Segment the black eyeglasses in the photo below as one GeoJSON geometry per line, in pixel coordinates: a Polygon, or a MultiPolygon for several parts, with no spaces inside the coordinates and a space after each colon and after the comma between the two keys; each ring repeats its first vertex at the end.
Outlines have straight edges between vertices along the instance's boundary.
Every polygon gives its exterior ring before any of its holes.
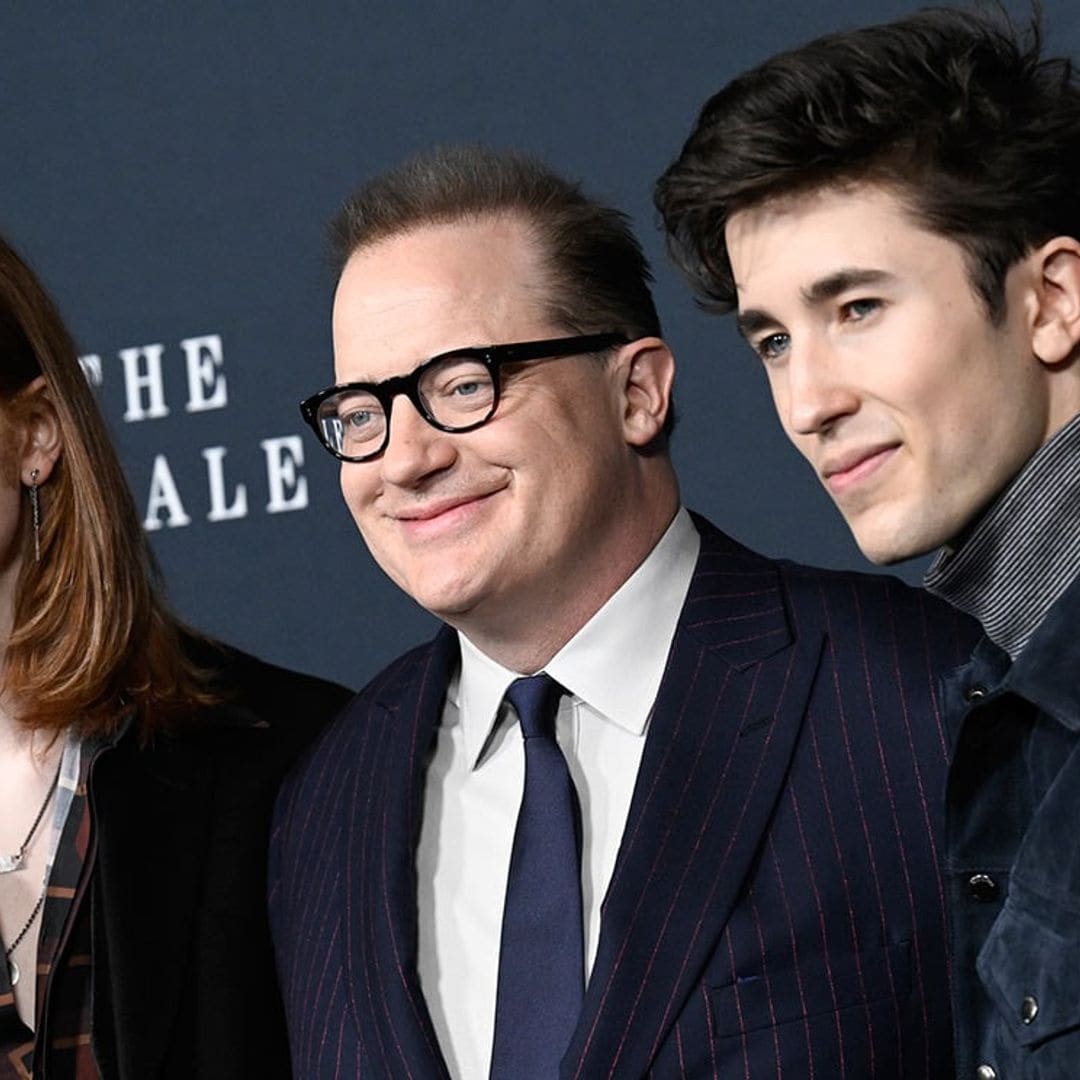
{"type": "Polygon", "coordinates": [[[301,413],[327,451],[342,460],[356,463],[370,460],[383,452],[389,440],[390,420],[393,398],[404,393],[428,423],[441,431],[456,433],[471,431],[488,422],[496,412],[500,396],[500,371],[501,365],[598,352],[629,341],[625,336],[613,332],[520,343],[465,348],[443,353],[425,362],[408,374],[373,383],[354,382],[329,387],[300,402],[301,413]]]}

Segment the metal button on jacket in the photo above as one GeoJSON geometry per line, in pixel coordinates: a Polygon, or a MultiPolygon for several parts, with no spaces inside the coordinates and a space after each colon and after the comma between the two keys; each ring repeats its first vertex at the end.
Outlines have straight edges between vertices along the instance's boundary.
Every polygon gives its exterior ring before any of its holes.
{"type": "Polygon", "coordinates": [[[981,902],[989,902],[997,899],[999,891],[997,883],[990,875],[983,873],[976,873],[969,878],[968,883],[969,894],[972,898],[981,902]]]}
{"type": "Polygon", "coordinates": [[[982,1064],[977,1067],[976,1074],[977,1080],[997,1080],[997,1074],[995,1069],[989,1064],[982,1064]]]}
{"type": "Polygon", "coordinates": [[[964,694],[965,698],[968,702],[974,702],[983,698],[986,696],[986,690],[982,685],[974,684],[967,689],[964,694]]]}
{"type": "Polygon", "coordinates": [[[1022,999],[1020,1014],[1022,1022],[1026,1025],[1031,1024],[1035,1019],[1039,1010],[1039,1004],[1037,999],[1032,995],[1027,995],[1022,999]]]}

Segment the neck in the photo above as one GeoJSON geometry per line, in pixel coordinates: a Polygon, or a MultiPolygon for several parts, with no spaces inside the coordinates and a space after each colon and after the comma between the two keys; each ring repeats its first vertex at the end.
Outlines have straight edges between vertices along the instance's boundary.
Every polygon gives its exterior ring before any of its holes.
{"type": "Polygon", "coordinates": [[[670,525],[679,507],[678,489],[673,486],[662,498],[642,500],[634,512],[610,536],[605,544],[600,537],[590,551],[591,558],[576,565],[573,577],[558,581],[540,579],[527,594],[503,599],[489,610],[473,610],[461,616],[444,617],[446,622],[467,636],[478,649],[508,669],[525,675],[538,672],[581,630],[647,558],[670,525]]]}
{"type": "Polygon", "coordinates": [[[28,728],[19,718],[19,712],[7,699],[6,695],[0,699],[0,758],[29,757],[43,761],[51,757],[51,734],[28,728]]]}

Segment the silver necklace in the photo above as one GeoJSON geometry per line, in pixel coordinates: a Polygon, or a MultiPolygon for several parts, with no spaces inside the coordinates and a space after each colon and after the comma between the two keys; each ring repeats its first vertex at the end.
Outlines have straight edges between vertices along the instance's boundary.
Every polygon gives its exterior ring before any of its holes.
{"type": "MultiPolygon", "coordinates": [[[[21,868],[27,850],[57,787],[63,758],[61,758],[44,800],[19,850],[13,855],[0,855],[0,873],[7,873],[21,868]]],[[[30,913],[10,945],[5,948],[5,958],[8,969],[10,986],[14,987],[20,979],[20,969],[13,957],[14,952],[24,939],[36,920],[41,910],[47,894],[48,876],[46,875],[42,888],[30,913]]]]}
{"type": "Polygon", "coordinates": [[[16,853],[11,855],[5,854],[0,854],[0,875],[21,869],[28,848],[45,813],[57,785],[60,773],[60,766],[59,764],[40,808],[32,823],[26,836],[16,853]]]}
{"type": "Polygon", "coordinates": [[[13,956],[15,950],[23,940],[34,923],[46,898],[48,881],[43,882],[42,889],[27,919],[11,944],[5,950],[5,957],[8,968],[10,985],[13,987],[19,982],[20,970],[13,956]]]}

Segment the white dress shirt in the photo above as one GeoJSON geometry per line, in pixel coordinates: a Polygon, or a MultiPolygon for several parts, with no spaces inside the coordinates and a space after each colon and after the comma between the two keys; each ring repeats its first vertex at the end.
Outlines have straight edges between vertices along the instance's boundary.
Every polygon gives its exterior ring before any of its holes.
{"type": "MultiPolygon", "coordinates": [[[[518,676],[482,653],[461,634],[462,669],[449,688],[438,736],[426,777],[423,816],[417,851],[420,981],[450,1074],[463,1080],[482,1080],[488,1076],[493,1035],[502,916],[513,837],[524,784],[524,744],[511,707],[501,703],[507,687],[518,676]]],[[[601,902],[610,880],[629,810],[651,712],[698,555],[700,539],[685,508],[680,510],[664,535],[637,570],[543,669],[566,689],[556,720],[556,735],[576,786],[582,812],[582,882],[586,975],[591,971],[599,938],[601,902]]]]}

